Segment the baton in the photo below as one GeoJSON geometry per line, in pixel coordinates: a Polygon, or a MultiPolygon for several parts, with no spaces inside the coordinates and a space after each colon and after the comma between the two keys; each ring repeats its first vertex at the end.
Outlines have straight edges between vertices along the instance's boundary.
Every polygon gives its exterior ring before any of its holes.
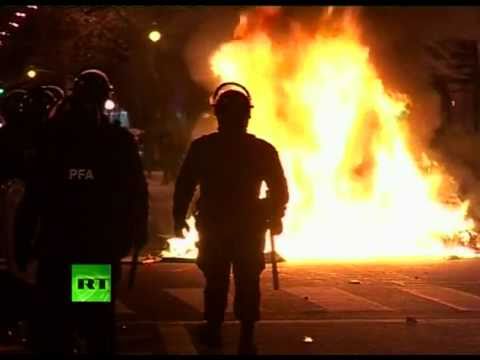
{"type": "Polygon", "coordinates": [[[272,272],[273,284],[273,288],[276,290],[280,289],[279,288],[279,275],[278,271],[276,254],[275,249],[274,235],[273,235],[271,230],[269,231],[270,235],[271,255],[272,272]]]}

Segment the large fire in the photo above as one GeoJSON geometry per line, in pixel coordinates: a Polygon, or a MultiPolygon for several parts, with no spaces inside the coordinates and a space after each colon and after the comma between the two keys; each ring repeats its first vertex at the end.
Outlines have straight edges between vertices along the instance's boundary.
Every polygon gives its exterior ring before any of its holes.
{"type": "MultiPolygon", "coordinates": [[[[284,233],[277,238],[277,251],[289,261],[306,261],[322,259],[360,259],[410,257],[442,257],[453,253],[472,257],[474,252],[461,245],[473,231],[474,223],[467,215],[468,202],[448,202],[444,199],[456,194],[455,185],[439,165],[429,160],[426,154],[410,145],[407,122],[409,98],[386,90],[369,58],[369,49],[361,43],[358,30],[353,17],[346,15],[338,22],[332,22],[332,7],[327,10],[316,33],[310,34],[295,23],[278,35],[274,35],[270,27],[279,9],[266,8],[250,15],[242,14],[234,34],[235,40],[221,45],[211,58],[211,68],[217,81],[236,81],[245,85],[251,92],[254,104],[249,131],[275,145],[279,151],[289,184],[291,198],[284,221],[284,233]],[[445,239],[456,239],[453,246],[445,239]]],[[[170,239],[170,251],[166,255],[195,257],[196,232],[191,230],[186,240],[170,239]]],[[[189,222],[194,229],[192,217],[189,222]]]]}

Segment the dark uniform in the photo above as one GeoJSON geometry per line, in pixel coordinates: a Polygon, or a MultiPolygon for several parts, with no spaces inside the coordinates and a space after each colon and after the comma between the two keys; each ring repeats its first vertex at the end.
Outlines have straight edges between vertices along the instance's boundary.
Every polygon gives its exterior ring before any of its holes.
{"type": "Polygon", "coordinates": [[[24,181],[30,172],[35,161],[36,151],[38,141],[42,136],[43,127],[55,102],[54,96],[47,90],[42,87],[37,87],[28,91],[22,90],[14,90],[8,94],[2,106],[6,121],[6,125],[0,129],[0,162],[2,165],[0,168],[0,181],[10,180],[15,178],[24,181]]]}
{"type": "Polygon", "coordinates": [[[35,141],[37,126],[36,120],[27,116],[27,105],[30,101],[27,90],[11,90],[3,100],[0,109],[5,120],[5,124],[0,130],[0,258],[6,259],[7,270],[0,270],[0,281],[4,294],[0,300],[0,328],[7,327],[11,330],[15,328],[19,320],[26,320],[29,316],[28,312],[32,307],[30,302],[32,298],[31,287],[26,283],[15,276],[15,270],[13,236],[13,221],[16,209],[23,196],[23,186],[24,182],[31,172],[35,161],[35,141]]]}
{"type": "MultiPolygon", "coordinates": [[[[186,214],[196,186],[200,186],[200,197],[197,203],[196,225],[199,232],[199,253],[197,262],[206,279],[205,296],[205,319],[210,326],[217,327],[223,322],[227,299],[231,266],[233,266],[235,285],[234,313],[244,327],[251,327],[260,317],[260,275],[265,266],[264,257],[265,234],[270,220],[280,221],[288,199],[287,184],[277,152],[271,144],[246,133],[246,125],[235,130],[235,124],[243,119],[228,118],[228,113],[221,113],[217,108],[217,115],[220,125],[219,132],[204,136],[192,142],[180,171],[175,188],[173,213],[177,231],[184,225],[186,214]],[[262,181],[266,182],[269,190],[271,206],[267,212],[263,210],[262,202],[259,198],[262,181]]],[[[227,102],[234,108],[242,105],[237,103],[233,93],[233,102],[227,102]]]]}
{"type": "Polygon", "coordinates": [[[27,114],[27,104],[29,100],[28,92],[24,90],[14,90],[8,94],[2,104],[2,110],[6,123],[0,130],[0,183],[16,178],[24,180],[28,173],[33,161],[34,151],[34,140],[36,129],[35,119],[31,119],[27,114]]]}
{"type": "MultiPolygon", "coordinates": [[[[41,139],[44,125],[54,101],[53,95],[41,88],[37,87],[29,91],[21,90],[15,90],[8,94],[5,102],[2,107],[7,121],[6,126],[0,129],[0,182],[3,186],[3,195],[8,197],[2,200],[10,204],[8,208],[9,213],[3,212],[4,216],[0,216],[3,220],[14,217],[15,205],[21,197],[21,191],[15,191],[19,196],[12,197],[13,184],[18,185],[18,189],[23,188],[23,184],[31,174],[35,166],[39,139],[41,139]]],[[[13,230],[9,225],[2,221],[4,232],[13,230]]],[[[6,240],[10,235],[2,237],[6,240]]]]}
{"type": "Polygon", "coordinates": [[[17,260],[20,268],[25,267],[28,260],[33,257],[38,259],[37,284],[39,292],[36,317],[33,326],[33,346],[36,351],[72,353],[75,331],[86,338],[88,352],[111,353],[114,349],[114,308],[116,297],[116,286],[120,278],[120,260],[129,253],[134,243],[141,245],[147,240],[148,192],[137,147],[131,134],[126,130],[110,124],[105,116],[91,107],[82,105],[80,96],[80,103],[68,98],[47,127],[39,151],[36,171],[26,186],[25,198],[18,212],[16,228],[17,260]],[[111,287],[111,303],[71,303],[71,264],[110,264],[112,268],[111,287]]]}

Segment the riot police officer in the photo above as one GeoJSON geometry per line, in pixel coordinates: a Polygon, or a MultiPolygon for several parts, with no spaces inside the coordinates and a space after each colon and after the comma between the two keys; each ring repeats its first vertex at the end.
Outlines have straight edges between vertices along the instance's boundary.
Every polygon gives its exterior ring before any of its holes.
{"type": "Polygon", "coordinates": [[[28,91],[28,100],[26,106],[26,115],[32,122],[35,121],[38,127],[43,126],[46,121],[50,118],[50,115],[54,107],[59,100],[55,94],[45,86],[39,86],[33,88],[28,91]]]}
{"type": "Polygon", "coordinates": [[[175,185],[173,214],[176,234],[182,238],[184,229],[188,229],[185,217],[195,189],[199,185],[200,197],[197,203],[196,224],[199,234],[199,252],[197,263],[207,280],[204,295],[204,315],[206,322],[200,329],[200,340],[207,345],[214,347],[221,346],[221,328],[227,303],[230,273],[232,265],[235,282],[234,314],[241,323],[241,334],[239,344],[239,353],[255,353],[254,328],[260,317],[260,275],[265,266],[264,249],[266,229],[270,227],[276,235],[282,232],[281,222],[288,199],[287,183],[277,152],[271,144],[248,133],[247,128],[252,106],[248,90],[236,83],[225,83],[217,88],[211,100],[218,123],[218,132],[204,136],[192,142],[183,163],[175,185]],[[267,185],[270,195],[268,211],[264,211],[259,195],[263,180],[267,185]]]}
{"type": "MultiPolygon", "coordinates": [[[[10,241],[11,237],[11,228],[9,225],[13,216],[18,196],[10,197],[13,183],[21,183],[17,180],[24,181],[33,166],[34,160],[34,132],[30,122],[26,113],[26,109],[28,101],[28,92],[19,88],[8,92],[6,97],[2,101],[0,109],[5,122],[0,131],[0,230],[1,234],[0,239],[0,256],[7,258],[8,263],[12,263],[10,257],[12,245],[10,241]]],[[[8,266],[11,271],[12,266],[8,266]]]]}
{"type": "Polygon", "coordinates": [[[33,165],[37,144],[42,128],[44,122],[48,117],[50,111],[55,102],[55,98],[51,92],[41,87],[37,87],[30,90],[16,89],[9,92],[2,103],[1,111],[6,123],[0,131],[0,161],[2,165],[0,172],[0,180],[11,179],[16,178],[24,180],[33,165]]]}
{"type": "Polygon", "coordinates": [[[5,125],[0,130],[0,253],[0,257],[5,257],[8,271],[3,274],[4,288],[9,296],[3,298],[2,309],[7,311],[0,317],[10,320],[11,327],[15,329],[17,321],[30,319],[31,301],[32,297],[31,292],[32,288],[28,281],[29,277],[18,273],[18,269],[15,263],[14,254],[14,221],[19,203],[22,201],[25,183],[34,170],[37,152],[37,141],[40,135],[41,119],[39,114],[47,112],[42,102],[37,102],[35,96],[31,96],[34,92],[21,89],[15,89],[8,92],[1,105],[2,115],[5,119],[5,125]]]}
{"type": "Polygon", "coordinates": [[[18,266],[24,269],[32,257],[38,260],[36,279],[39,292],[36,316],[32,324],[32,342],[35,351],[71,353],[74,346],[74,333],[78,332],[85,338],[88,352],[99,353],[110,353],[114,351],[115,332],[114,311],[116,289],[120,276],[120,259],[128,254],[134,244],[143,245],[147,239],[148,191],[136,145],[132,136],[127,130],[111,125],[104,113],[104,103],[111,95],[112,87],[107,76],[99,70],[92,69],[81,72],[75,80],[71,95],[67,97],[49,123],[39,150],[37,166],[31,179],[26,184],[25,198],[18,211],[16,227],[16,255],[18,266]],[[72,264],[99,264],[111,267],[111,301],[107,303],[71,303],[72,264]]]}
{"type": "Polygon", "coordinates": [[[54,85],[43,85],[42,88],[51,92],[55,98],[55,102],[57,103],[61,101],[65,98],[65,94],[63,90],[58,86],[54,85]]]}

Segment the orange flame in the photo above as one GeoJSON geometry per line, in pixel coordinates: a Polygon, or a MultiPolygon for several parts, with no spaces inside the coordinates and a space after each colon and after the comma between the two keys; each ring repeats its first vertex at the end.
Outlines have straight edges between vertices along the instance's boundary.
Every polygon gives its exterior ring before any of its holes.
{"type": "MultiPolygon", "coordinates": [[[[461,234],[473,232],[474,224],[467,216],[468,202],[445,203],[442,198],[455,195],[455,185],[447,191],[450,179],[439,165],[432,163],[424,153],[408,148],[408,129],[404,121],[408,115],[408,97],[386,90],[369,58],[369,49],[361,43],[357,24],[352,13],[347,12],[337,21],[332,22],[333,8],[328,8],[327,27],[323,21],[315,34],[309,34],[296,24],[280,43],[270,32],[276,13],[257,11],[252,15],[242,14],[235,35],[237,40],[221,45],[211,58],[211,68],[218,81],[235,81],[244,84],[251,92],[255,104],[249,131],[269,141],[278,148],[290,187],[291,198],[284,221],[284,233],[278,237],[277,251],[288,260],[305,261],[324,259],[361,259],[407,257],[434,257],[457,253],[473,257],[473,252],[462,246],[462,240],[456,241],[458,246],[448,247],[443,240],[453,238],[464,239],[461,234]]],[[[196,240],[196,232],[189,234],[191,247],[196,240]]],[[[173,250],[177,243],[174,239],[170,244],[173,250]]]]}

